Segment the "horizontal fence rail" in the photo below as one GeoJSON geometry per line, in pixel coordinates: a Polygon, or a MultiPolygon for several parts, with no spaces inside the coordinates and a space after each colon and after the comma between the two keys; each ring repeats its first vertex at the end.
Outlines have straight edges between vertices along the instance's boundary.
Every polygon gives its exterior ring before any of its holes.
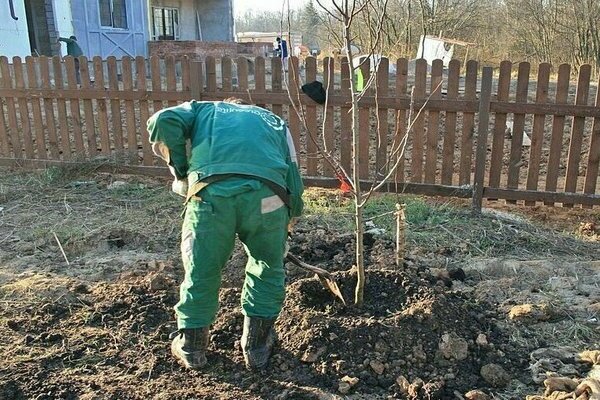
{"type": "MultiPolygon", "coordinates": [[[[575,82],[569,65],[539,64],[532,75],[530,64],[505,61],[495,71],[468,60],[464,68],[458,60],[452,60],[446,68],[439,59],[428,65],[425,60],[398,59],[394,64],[384,57],[376,68],[367,61],[359,67],[366,83],[374,73],[373,85],[360,92],[358,118],[360,178],[366,186],[389,175],[384,191],[473,198],[476,208],[483,198],[516,202],[590,206],[600,205],[600,196],[596,194],[600,161],[600,91],[591,81],[591,66],[580,66],[575,82]]],[[[268,108],[288,121],[308,184],[326,187],[339,186],[340,170],[351,171],[352,152],[350,79],[355,77],[346,58],[291,58],[285,67],[279,58],[207,58],[199,63],[185,58],[87,58],[0,57],[0,165],[42,166],[106,159],[130,172],[164,174],[150,150],[145,124],[152,113],[191,99],[216,101],[233,96],[268,108]],[[323,82],[328,102],[321,107],[299,90],[302,84],[316,80],[323,82]]]]}

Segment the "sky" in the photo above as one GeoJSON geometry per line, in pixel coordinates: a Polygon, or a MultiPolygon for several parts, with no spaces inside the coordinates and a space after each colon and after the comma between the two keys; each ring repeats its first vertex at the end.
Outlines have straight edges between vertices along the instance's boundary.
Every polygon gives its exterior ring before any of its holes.
{"type": "Polygon", "coordinates": [[[244,14],[247,10],[251,9],[257,11],[281,11],[285,8],[287,10],[287,5],[289,1],[289,8],[294,9],[299,7],[303,5],[308,0],[234,0],[234,11],[236,16],[244,14]]]}

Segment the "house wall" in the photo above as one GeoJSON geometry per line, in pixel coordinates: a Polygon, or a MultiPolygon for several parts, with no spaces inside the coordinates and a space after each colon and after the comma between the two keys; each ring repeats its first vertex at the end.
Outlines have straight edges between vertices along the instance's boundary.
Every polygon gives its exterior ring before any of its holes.
{"type": "MultiPolygon", "coordinates": [[[[69,37],[76,34],[75,33],[72,20],[73,20],[71,9],[71,0],[53,0],[54,11],[54,15],[56,24],[56,29],[60,37],[69,37]]],[[[61,55],[67,55],[66,43],[60,41],[61,45],[61,55]]]]}
{"type": "Polygon", "coordinates": [[[234,28],[233,7],[232,0],[194,0],[200,17],[202,28],[202,39],[206,41],[234,41],[234,28]]]}
{"type": "Polygon", "coordinates": [[[25,11],[24,0],[13,0],[15,13],[19,20],[14,20],[11,16],[8,1],[0,1],[0,19],[2,22],[0,25],[0,56],[6,56],[10,59],[14,56],[24,57],[30,55],[30,45],[28,33],[27,19],[25,11]]]}
{"type": "MultiPolygon", "coordinates": [[[[68,37],[75,34],[72,21],[73,19],[71,11],[71,0],[53,0],[54,12],[56,23],[56,27],[61,37],[68,37]]],[[[66,55],[66,48],[64,53],[66,55]]]]}
{"type": "Polygon", "coordinates": [[[71,9],[75,34],[84,53],[87,57],[100,56],[104,58],[114,56],[119,59],[125,56],[147,56],[148,26],[148,9],[146,0],[127,0],[126,6],[127,10],[127,29],[117,29],[110,27],[103,27],[100,23],[98,0],[76,0],[71,2],[71,9]]]}

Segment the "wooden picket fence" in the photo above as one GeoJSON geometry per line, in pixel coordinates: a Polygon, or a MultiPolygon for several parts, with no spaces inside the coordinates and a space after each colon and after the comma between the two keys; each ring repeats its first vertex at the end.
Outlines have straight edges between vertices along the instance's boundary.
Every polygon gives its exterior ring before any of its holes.
{"type": "MultiPolygon", "coordinates": [[[[560,65],[556,71],[548,64],[539,64],[535,79],[530,80],[530,64],[524,62],[515,67],[507,60],[495,71],[470,60],[463,71],[459,60],[453,60],[446,70],[438,59],[429,67],[424,60],[399,59],[391,68],[387,59],[382,59],[371,87],[361,94],[359,114],[360,147],[359,151],[360,175],[365,187],[384,176],[395,163],[399,167],[382,189],[386,191],[471,198],[475,207],[480,209],[483,198],[517,202],[591,206],[600,204],[600,196],[596,194],[600,157],[600,92],[592,90],[590,65],[580,66],[576,86],[571,83],[572,72],[569,65],[560,65]],[[414,123],[406,136],[411,106],[414,123]],[[524,133],[531,137],[531,146],[523,147],[524,133]],[[507,121],[511,134],[507,135],[507,121]]],[[[347,171],[351,171],[350,75],[347,60],[328,58],[320,60],[310,57],[302,61],[292,57],[286,72],[279,59],[207,58],[202,62],[172,58],[79,58],[79,69],[73,58],[28,57],[24,59],[0,57],[0,165],[43,167],[54,164],[111,160],[111,168],[133,173],[166,174],[165,170],[152,155],[145,127],[148,117],[163,108],[193,99],[213,101],[235,96],[269,108],[289,122],[307,184],[325,187],[340,186],[336,170],[322,155],[325,151],[347,171]],[[301,83],[322,80],[328,94],[327,106],[317,105],[299,90],[301,83]]],[[[360,67],[366,82],[372,69],[367,62],[360,67]]]]}

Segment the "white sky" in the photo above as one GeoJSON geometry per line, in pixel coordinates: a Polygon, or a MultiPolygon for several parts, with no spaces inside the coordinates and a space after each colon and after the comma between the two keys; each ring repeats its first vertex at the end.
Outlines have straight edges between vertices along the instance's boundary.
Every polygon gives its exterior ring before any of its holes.
{"type": "Polygon", "coordinates": [[[255,11],[281,11],[288,8],[288,2],[290,9],[294,9],[299,7],[303,5],[307,0],[234,0],[234,11],[236,16],[244,14],[246,11],[251,9],[255,11]]]}

